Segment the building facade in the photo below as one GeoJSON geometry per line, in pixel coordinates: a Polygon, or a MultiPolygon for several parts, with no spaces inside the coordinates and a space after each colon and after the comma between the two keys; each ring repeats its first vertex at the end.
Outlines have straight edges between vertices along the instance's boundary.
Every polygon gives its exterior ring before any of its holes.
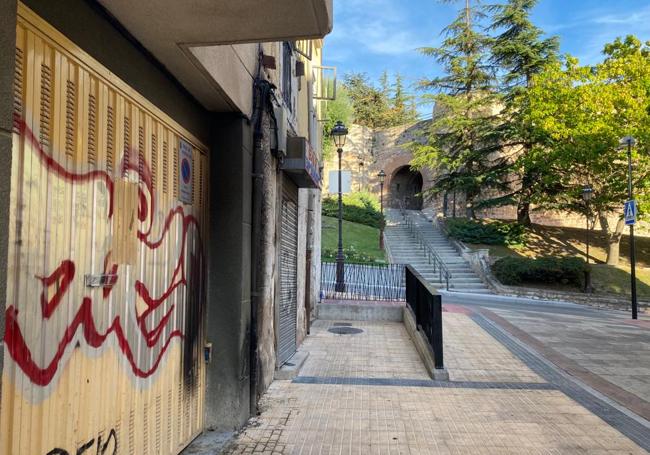
{"type": "Polygon", "coordinates": [[[304,339],[318,292],[320,244],[320,160],[322,144],[318,92],[322,63],[322,39],[332,27],[332,3],[326,0],[289,1],[262,15],[266,2],[244,0],[236,3],[193,2],[190,9],[179,2],[1,0],[0,79],[0,148],[5,159],[0,186],[0,287],[5,307],[1,313],[0,454],[33,454],[118,453],[177,454],[204,430],[236,430],[256,411],[258,399],[304,339]]]}

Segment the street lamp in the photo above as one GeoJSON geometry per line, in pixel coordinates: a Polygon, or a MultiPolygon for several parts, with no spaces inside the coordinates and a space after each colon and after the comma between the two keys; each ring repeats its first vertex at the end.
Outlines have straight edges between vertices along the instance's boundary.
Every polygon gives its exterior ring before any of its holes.
{"type": "Polygon", "coordinates": [[[338,176],[338,247],[336,261],[336,277],[335,292],[345,292],[344,261],[342,230],[342,174],[341,170],[343,147],[346,141],[348,130],[341,121],[337,121],[336,125],[332,129],[330,133],[337,149],[338,157],[338,165],[339,169],[338,176]]]}
{"type": "MultiPolygon", "coordinates": [[[[590,205],[590,201],[593,195],[593,188],[589,185],[585,185],[582,190],[582,198],[585,203],[586,207],[586,229],[587,227],[586,236],[586,262],[588,266],[590,260],[589,256],[590,238],[590,220],[591,214],[590,205]]],[[[588,270],[585,274],[585,293],[592,293],[593,291],[591,280],[591,274],[588,270]]]]}
{"type": "Polygon", "coordinates": [[[363,178],[364,176],[363,171],[364,167],[364,163],[363,161],[359,161],[359,191],[362,191],[363,187],[363,178]]]}
{"type": "Polygon", "coordinates": [[[384,248],[384,221],[383,212],[384,214],[383,205],[383,191],[384,183],[386,175],[385,171],[382,169],[377,175],[379,179],[380,183],[380,207],[382,218],[380,226],[379,242],[379,246],[382,251],[384,248]]]}
{"type": "MultiPolygon", "coordinates": [[[[638,319],[638,307],[636,286],[635,265],[635,251],[634,228],[634,222],[629,222],[630,234],[630,251],[631,273],[631,293],[632,315],[632,319],[638,319]]],[[[630,136],[626,136],[620,140],[619,144],[623,149],[627,148],[628,168],[628,203],[635,204],[633,198],[632,175],[632,164],[631,149],[636,145],[636,139],[630,136]]]]}

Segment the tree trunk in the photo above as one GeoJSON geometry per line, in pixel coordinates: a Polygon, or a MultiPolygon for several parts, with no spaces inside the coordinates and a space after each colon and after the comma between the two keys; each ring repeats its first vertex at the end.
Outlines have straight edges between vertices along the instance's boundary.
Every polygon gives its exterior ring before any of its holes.
{"type": "MultiPolygon", "coordinates": [[[[522,185],[517,208],[517,222],[525,226],[531,226],[532,223],[530,217],[530,203],[533,185],[535,185],[535,179],[530,169],[529,169],[524,166],[521,184],[522,185]]],[[[532,145],[529,141],[523,145],[524,155],[528,157],[531,153],[532,145]]]]}
{"type": "Polygon", "coordinates": [[[619,217],[619,219],[613,232],[612,232],[607,218],[607,214],[599,211],[598,216],[601,225],[601,229],[607,240],[607,259],[606,261],[607,265],[618,265],[620,256],[620,242],[625,225],[624,219],[619,217]]]}
{"type": "Polygon", "coordinates": [[[517,222],[525,226],[529,226],[532,224],[530,216],[530,202],[524,201],[519,201],[517,208],[517,222]]]}
{"type": "Polygon", "coordinates": [[[475,209],[474,211],[473,196],[472,198],[468,197],[466,201],[466,214],[467,218],[474,219],[476,218],[475,209]]]}

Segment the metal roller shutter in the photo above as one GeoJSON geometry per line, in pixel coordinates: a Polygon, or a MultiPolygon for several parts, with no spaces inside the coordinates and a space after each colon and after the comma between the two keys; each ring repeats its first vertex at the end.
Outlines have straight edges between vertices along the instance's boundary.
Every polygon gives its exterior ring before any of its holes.
{"type": "Polygon", "coordinates": [[[298,205],[293,193],[297,192],[295,188],[290,187],[283,192],[281,222],[280,265],[280,294],[278,359],[281,366],[296,352],[297,295],[297,255],[298,233],[298,205]]]}

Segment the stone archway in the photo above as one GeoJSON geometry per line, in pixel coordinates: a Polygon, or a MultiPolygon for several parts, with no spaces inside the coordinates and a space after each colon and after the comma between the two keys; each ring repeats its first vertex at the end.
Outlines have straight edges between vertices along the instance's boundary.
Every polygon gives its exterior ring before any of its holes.
{"type": "Polygon", "coordinates": [[[422,190],[423,188],[423,178],[420,172],[413,170],[407,165],[396,169],[391,176],[388,191],[388,206],[394,208],[398,208],[403,207],[410,210],[421,210],[423,206],[422,190]]]}

